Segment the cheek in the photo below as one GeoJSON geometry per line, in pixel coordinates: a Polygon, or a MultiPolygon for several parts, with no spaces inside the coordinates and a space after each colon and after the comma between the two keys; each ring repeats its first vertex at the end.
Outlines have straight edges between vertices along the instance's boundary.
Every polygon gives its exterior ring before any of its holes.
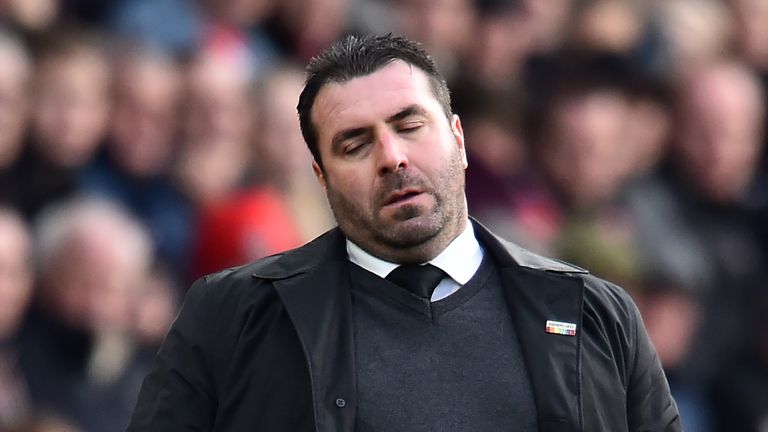
{"type": "Polygon", "coordinates": [[[344,201],[347,207],[353,206],[359,208],[368,208],[373,189],[370,182],[370,177],[355,175],[358,173],[352,172],[337,172],[325,177],[326,185],[326,192],[331,203],[335,202],[344,201]]]}
{"type": "Polygon", "coordinates": [[[340,163],[326,169],[325,180],[328,184],[328,186],[333,188],[347,196],[360,199],[364,195],[369,193],[375,180],[375,167],[368,163],[363,161],[359,162],[340,163]]]}
{"type": "MultiPolygon", "coordinates": [[[[461,148],[455,147],[453,143],[452,146],[444,149],[439,152],[433,152],[425,155],[418,164],[419,169],[430,176],[432,181],[441,183],[458,175],[467,168],[467,162],[465,154],[461,148]]],[[[439,183],[434,186],[441,186],[439,183]]]]}

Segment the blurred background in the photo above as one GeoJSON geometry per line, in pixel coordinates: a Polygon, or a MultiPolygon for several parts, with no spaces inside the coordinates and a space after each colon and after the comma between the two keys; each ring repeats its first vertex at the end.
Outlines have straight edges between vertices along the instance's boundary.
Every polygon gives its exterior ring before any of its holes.
{"type": "Polygon", "coordinates": [[[506,237],[535,251],[571,261],[624,286],[637,301],[669,379],[687,431],[768,431],[768,197],[766,155],[766,95],[768,87],[768,0],[114,0],[0,0],[0,431],[122,431],[127,424],[139,386],[190,282],[198,276],[300,245],[334,225],[299,131],[295,109],[307,60],[344,34],[401,33],[423,43],[450,82],[455,111],[462,117],[470,160],[467,189],[471,215],[506,237]]]}

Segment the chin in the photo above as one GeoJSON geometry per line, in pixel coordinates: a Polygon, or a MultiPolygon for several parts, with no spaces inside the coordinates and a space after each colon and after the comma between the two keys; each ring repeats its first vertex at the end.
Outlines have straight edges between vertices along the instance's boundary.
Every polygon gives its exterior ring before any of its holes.
{"type": "Polygon", "coordinates": [[[393,246],[401,248],[420,246],[438,236],[444,228],[444,224],[432,215],[421,215],[395,221],[391,224],[381,224],[382,229],[381,235],[383,240],[393,246]]]}
{"type": "Polygon", "coordinates": [[[422,219],[429,216],[435,212],[433,212],[428,214],[424,209],[418,206],[412,205],[407,206],[400,207],[392,216],[392,220],[393,218],[396,222],[406,222],[410,221],[414,219],[422,219]]]}

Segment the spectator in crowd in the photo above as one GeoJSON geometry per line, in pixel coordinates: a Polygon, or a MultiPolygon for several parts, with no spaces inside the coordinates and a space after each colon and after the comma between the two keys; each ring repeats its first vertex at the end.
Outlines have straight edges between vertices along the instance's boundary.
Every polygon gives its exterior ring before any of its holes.
{"type": "Polygon", "coordinates": [[[69,31],[53,34],[38,56],[34,86],[35,92],[30,142],[20,163],[20,171],[24,177],[22,181],[29,188],[19,206],[27,218],[34,218],[47,204],[73,196],[78,190],[77,177],[84,166],[90,162],[105,136],[109,118],[111,73],[110,66],[100,44],[92,35],[69,31]]]}
{"type": "Polygon", "coordinates": [[[191,276],[196,277],[205,272],[245,263],[249,260],[279,252],[298,244],[298,235],[283,198],[278,189],[266,188],[249,178],[249,170],[253,164],[254,150],[249,146],[255,119],[253,71],[247,59],[248,54],[244,46],[234,39],[227,44],[212,46],[193,60],[188,71],[189,98],[183,124],[183,139],[177,171],[177,177],[182,189],[200,211],[193,245],[191,276]]]}
{"type": "MultiPolygon", "coordinates": [[[[768,22],[768,3],[762,0],[727,0],[727,4],[730,8],[734,17],[736,32],[736,50],[740,59],[747,65],[753,68],[760,77],[763,89],[764,99],[768,100],[768,27],[762,23],[768,22]]],[[[768,134],[763,133],[764,145],[768,145],[768,134]]],[[[768,124],[768,113],[764,113],[764,124],[768,124]]],[[[767,228],[764,242],[768,243],[768,230],[767,228]]]]}
{"type": "MultiPolygon", "coordinates": [[[[713,352],[730,353],[739,348],[749,331],[742,319],[742,311],[762,288],[767,280],[765,246],[758,243],[756,234],[765,221],[757,216],[765,213],[764,174],[758,170],[763,143],[765,103],[760,83],[754,74],[742,64],[731,61],[719,61],[691,71],[688,80],[680,87],[677,99],[677,126],[674,144],[674,165],[668,177],[670,192],[673,197],[673,217],[656,220],[657,225],[664,226],[668,220],[684,220],[676,234],[645,233],[655,242],[656,255],[688,254],[704,264],[699,269],[707,282],[699,285],[704,288],[706,324],[702,331],[709,337],[698,340],[704,351],[700,356],[701,360],[711,362],[718,358],[713,352]]],[[[709,363],[710,371],[718,366],[709,363]]]]}
{"type": "Polygon", "coordinates": [[[393,0],[392,4],[400,27],[398,32],[422,43],[432,54],[449,83],[458,71],[460,62],[465,59],[472,40],[475,28],[476,13],[473,0],[393,0]]]}
{"type": "Polygon", "coordinates": [[[37,58],[35,84],[35,104],[32,128],[33,145],[54,164],[63,167],[81,167],[90,160],[103,139],[110,113],[111,70],[104,48],[97,40],[97,36],[73,32],[71,33],[53,34],[37,58]]]}
{"type": "Polygon", "coordinates": [[[550,95],[542,104],[540,116],[535,122],[534,138],[541,169],[544,175],[564,206],[565,211],[589,212],[614,201],[626,176],[622,145],[629,105],[629,91],[624,73],[625,67],[623,60],[612,57],[592,57],[563,64],[550,88],[550,95]]]}
{"type": "Polygon", "coordinates": [[[559,216],[559,208],[553,202],[552,196],[533,172],[530,150],[525,140],[523,121],[523,105],[520,97],[516,98],[509,94],[486,90],[481,98],[472,105],[463,104],[463,117],[467,139],[474,143],[467,151],[469,166],[467,170],[467,197],[471,213],[490,228],[523,245],[537,251],[545,251],[557,233],[558,225],[552,220],[559,216]]]}
{"type": "MultiPolygon", "coordinates": [[[[488,92],[499,92],[505,94],[518,89],[528,59],[534,49],[532,25],[524,9],[519,2],[502,0],[486,0],[478,2],[473,35],[465,42],[470,44],[466,54],[466,61],[474,66],[470,68],[459,68],[458,87],[455,92],[459,98],[463,98],[463,93],[467,93],[467,98],[475,98],[474,88],[481,88],[488,92]]],[[[457,111],[461,112],[460,101],[456,99],[457,111]]]]}
{"type": "Polygon", "coordinates": [[[36,228],[36,239],[39,282],[35,307],[21,335],[21,363],[28,380],[32,402],[39,412],[52,414],[69,421],[86,431],[122,431],[126,425],[146,366],[135,355],[133,302],[139,289],[147,282],[148,268],[151,258],[151,243],[143,227],[120,208],[106,201],[75,200],[47,209],[36,228]]]}
{"type": "Polygon", "coordinates": [[[664,41],[664,68],[672,75],[682,80],[690,69],[698,67],[718,58],[727,52],[733,38],[734,24],[732,18],[724,4],[718,0],[679,0],[670,2],[659,2],[656,11],[656,21],[661,36],[664,41]]]}
{"type": "Polygon", "coordinates": [[[21,373],[18,361],[17,333],[31,297],[33,280],[32,245],[26,224],[16,212],[7,207],[0,207],[0,429],[5,430],[25,423],[32,416],[32,408],[25,376],[21,373]]]}
{"type": "Polygon", "coordinates": [[[149,178],[162,174],[167,171],[174,152],[181,92],[181,76],[179,68],[174,60],[161,51],[145,46],[130,46],[122,49],[116,59],[116,68],[114,90],[114,105],[108,150],[113,161],[119,169],[138,178],[149,178]]]}
{"type": "Polygon", "coordinates": [[[589,0],[578,5],[574,14],[572,28],[566,42],[575,49],[596,52],[608,52],[623,55],[628,55],[632,53],[641,45],[645,30],[645,22],[642,7],[639,3],[626,0],[589,0]]]}
{"type": "Polygon", "coordinates": [[[712,408],[707,385],[696,373],[689,370],[692,360],[692,349],[699,332],[702,319],[701,298],[695,287],[686,286],[685,281],[675,280],[674,276],[649,275],[645,274],[643,288],[637,294],[638,304],[650,336],[654,343],[669,381],[671,390],[681,413],[685,430],[692,432],[705,432],[714,430],[712,408]]]}
{"type": "Polygon", "coordinates": [[[721,61],[695,69],[680,87],[678,112],[679,116],[678,138],[675,147],[680,176],[688,185],[691,191],[705,200],[724,205],[742,202],[747,199],[758,175],[757,169],[763,144],[765,105],[760,80],[745,66],[737,62],[721,61]]]}
{"type": "Polygon", "coordinates": [[[146,46],[122,46],[116,57],[114,88],[114,107],[108,138],[99,157],[85,169],[79,179],[84,193],[103,196],[120,202],[143,222],[151,234],[158,260],[178,279],[188,271],[190,226],[194,216],[192,207],[173,182],[171,171],[178,144],[178,120],[182,93],[181,72],[178,65],[163,52],[146,46]]]}
{"type": "Polygon", "coordinates": [[[293,218],[280,194],[275,189],[252,186],[241,191],[235,192],[226,198],[210,204],[201,209],[195,238],[191,277],[195,279],[215,271],[246,264],[260,258],[288,250],[300,245],[300,239],[293,218]]]}
{"type": "Polygon", "coordinates": [[[349,8],[354,1],[350,0],[285,0],[277,3],[275,15],[269,24],[269,29],[277,45],[284,54],[303,63],[323,49],[349,32],[351,27],[349,8]]]}
{"type": "Polygon", "coordinates": [[[0,137],[0,169],[6,170],[16,161],[22,149],[22,143],[30,107],[30,98],[32,66],[31,60],[24,46],[19,39],[9,32],[1,29],[0,34],[0,85],[0,128],[4,132],[0,137]]]}
{"type": "Polygon", "coordinates": [[[567,0],[557,0],[546,2],[542,2],[535,0],[522,0],[521,3],[527,19],[531,25],[531,30],[532,40],[535,52],[543,54],[552,53],[562,48],[567,35],[568,25],[574,12],[575,2],[567,0]]]}
{"type": "Polygon", "coordinates": [[[624,137],[623,151],[625,155],[625,170],[630,181],[636,183],[657,173],[658,167],[666,157],[669,149],[673,126],[671,115],[672,94],[669,83],[660,78],[656,78],[644,73],[639,73],[634,76],[632,81],[624,137]]]}
{"type": "Polygon", "coordinates": [[[216,45],[210,45],[193,59],[186,70],[186,98],[183,102],[185,107],[181,121],[181,141],[175,171],[176,180],[180,188],[194,204],[200,206],[226,198],[228,194],[243,184],[252,157],[248,144],[254,116],[253,97],[253,76],[245,46],[234,38],[216,45]]]}
{"type": "Polygon", "coordinates": [[[254,158],[254,175],[257,182],[276,188],[285,198],[291,217],[295,222],[302,241],[308,241],[319,235],[333,225],[333,217],[314,176],[306,167],[311,166],[311,157],[306,151],[305,145],[295,118],[295,108],[303,83],[303,74],[297,67],[285,65],[270,72],[258,83],[256,95],[256,127],[253,134],[254,158]]]}
{"type": "Polygon", "coordinates": [[[17,162],[23,150],[26,129],[31,111],[31,98],[33,66],[30,56],[21,40],[8,30],[0,26],[0,132],[0,189],[0,201],[10,205],[18,205],[24,193],[17,162]]]}

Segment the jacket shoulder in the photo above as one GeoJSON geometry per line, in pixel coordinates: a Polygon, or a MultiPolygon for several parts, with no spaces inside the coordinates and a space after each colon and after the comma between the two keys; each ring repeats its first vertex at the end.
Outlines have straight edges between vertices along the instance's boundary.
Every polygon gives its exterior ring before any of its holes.
{"type": "Polygon", "coordinates": [[[308,271],[320,264],[321,260],[327,257],[329,250],[338,246],[343,237],[337,228],[327,232],[303,246],[280,253],[262,258],[251,263],[226,269],[203,277],[204,283],[214,287],[240,286],[244,284],[251,284],[253,280],[276,280],[285,279],[308,271]]]}
{"type": "Polygon", "coordinates": [[[587,270],[566,262],[555,259],[542,256],[520,246],[497,235],[484,226],[478,221],[471,218],[477,239],[505,266],[518,266],[530,269],[556,273],[577,274],[588,274],[587,270]]]}
{"type": "Polygon", "coordinates": [[[622,287],[614,283],[590,274],[573,275],[583,280],[584,290],[584,305],[585,313],[595,313],[600,312],[606,314],[619,321],[636,321],[639,315],[634,301],[631,295],[622,287]]]}

